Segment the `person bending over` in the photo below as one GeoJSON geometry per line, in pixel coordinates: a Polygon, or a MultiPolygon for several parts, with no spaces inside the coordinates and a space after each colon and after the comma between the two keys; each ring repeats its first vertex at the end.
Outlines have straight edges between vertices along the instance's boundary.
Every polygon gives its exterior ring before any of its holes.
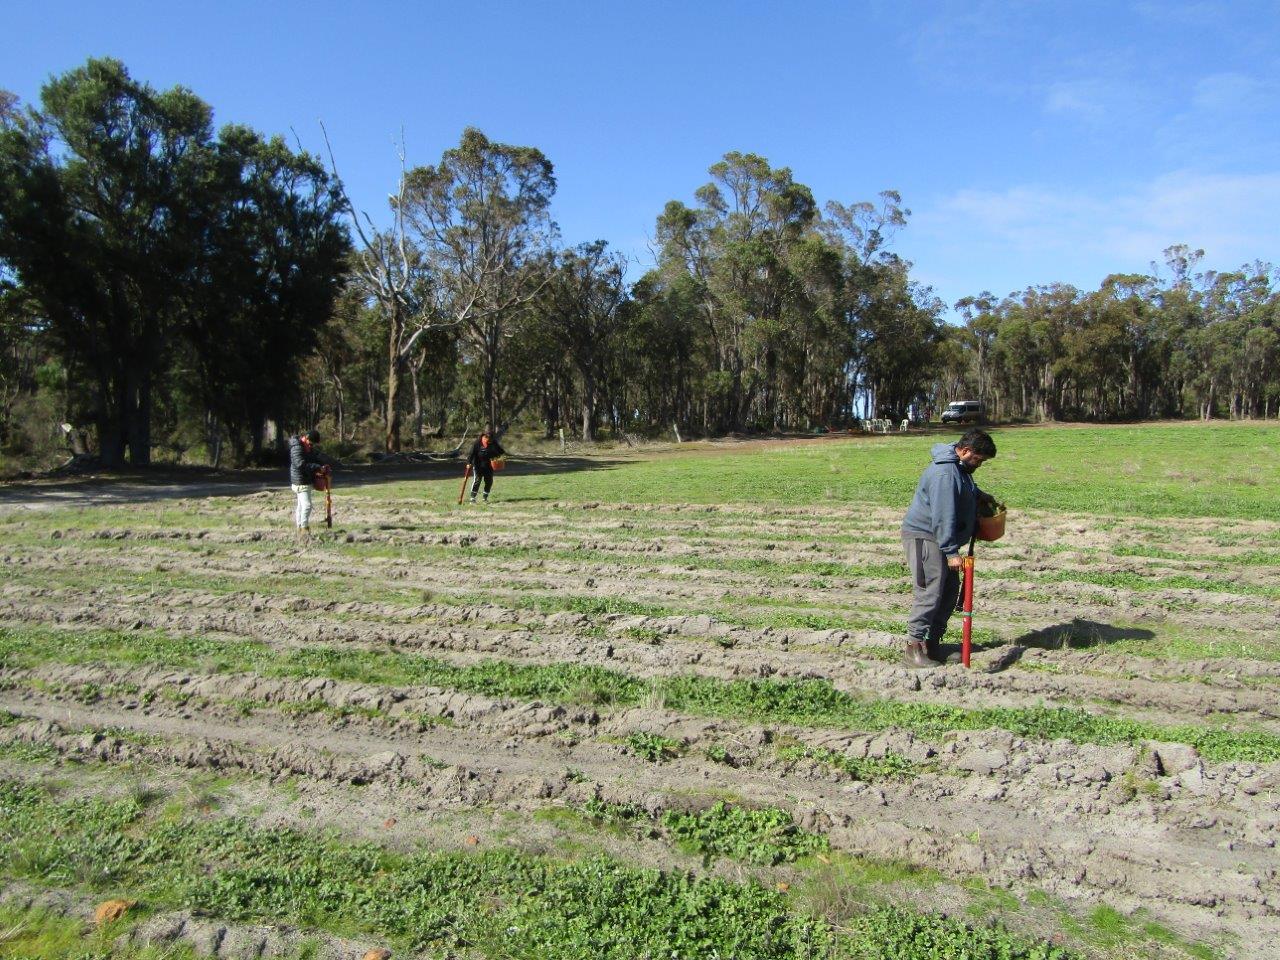
{"type": "Polygon", "coordinates": [[[493,461],[504,455],[505,451],[492,435],[491,430],[485,429],[472,446],[467,462],[473,472],[473,480],[470,492],[470,502],[475,503],[482,479],[483,481],[483,501],[488,502],[493,483],[494,474],[493,461]]]}
{"type": "Polygon", "coordinates": [[[941,643],[960,590],[961,551],[976,532],[978,504],[993,499],[978,488],[971,475],[997,452],[993,438],[983,430],[970,429],[955,444],[937,443],[931,449],[931,464],[925,468],[901,527],[901,534],[913,591],[903,663],[914,668],[940,667],[942,658],[941,643]]]}

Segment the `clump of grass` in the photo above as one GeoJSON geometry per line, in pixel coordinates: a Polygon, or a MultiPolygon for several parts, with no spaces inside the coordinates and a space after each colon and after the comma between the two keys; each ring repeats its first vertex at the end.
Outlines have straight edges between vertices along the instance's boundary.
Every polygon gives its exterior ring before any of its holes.
{"type": "Polygon", "coordinates": [[[609,825],[628,824],[647,818],[647,813],[640,807],[633,804],[609,802],[593,796],[582,806],[582,812],[587,816],[600,823],[609,825]]]}
{"type": "Polygon", "coordinates": [[[769,866],[793,861],[814,853],[826,853],[830,850],[827,838],[798,827],[789,813],[777,807],[751,808],[722,801],[707,809],[692,812],[667,810],[654,820],[638,805],[605,801],[593,797],[581,808],[584,815],[601,825],[658,827],[682,849],[709,859],[720,856],[754,865],[769,866]]]}
{"type": "Polygon", "coordinates": [[[12,907],[0,907],[0,956],[30,960],[160,960],[196,960],[196,955],[189,945],[181,944],[147,947],[119,946],[114,942],[129,921],[124,919],[87,933],[84,923],[77,918],[57,915],[37,909],[18,910],[12,907]]]}

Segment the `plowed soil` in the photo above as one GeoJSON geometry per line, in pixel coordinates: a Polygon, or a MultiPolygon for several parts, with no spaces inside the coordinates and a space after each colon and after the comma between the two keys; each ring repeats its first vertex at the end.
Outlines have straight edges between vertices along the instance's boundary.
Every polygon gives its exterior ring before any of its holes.
{"type": "MultiPolygon", "coordinates": [[[[219,643],[269,664],[303,650],[424,658],[451,667],[580,665],[636,679],[646,693],[637,700],[492,695],[464,685],[384,682],[340,671],[250,669],[200,653],[187,661],[93,652],[12,655],[0,665],[0,744],[32,748],[0,756],[5,776],[37,780],[53,771],[86,790],[136,770],[171,786],[213,773],[236,782],[222,802],[269,825],[340,828],[350,836],[394,844],[555,843],[560,829],[546,812],[598,803],[633,805],[651,816],[731,802],[784,809],[838,852],[940,872],[943,885],[930,893],[894,881],[876,895],[930,909],[962,910],[976,881],[1030,903],[1040,891],[1083,918],[1101,906],[1144,917],[1230,957],[1280,956],[1280,762],[1149,737],[1045,736],[1007,724],[955,730],[896,721],[867,725],[730,715],[663,697],[665,679],[690,676],[722,681],[826,681],[857,702],[1019,711],[1065,708],[1169,731],[1207,730],[1280,738],[1280,524],[1014,514],[1007,541],[979,548],[975,665],[914,672],[896,662],[909,594],[896,531],[901,511],[853,504],[806,507],[496,502],[487,508],[454,509],[408,497],[344,494],[337,527],[300,546],[288,528],[288,491],[274,491],[89,509],[7,512],[0,541],[0,627],[51,636],[117,634],[219,643]],[[828,761],[901,758],[904,774],[863,777],[828,761]],[[660,763],[646,759],[635,735],[656,734],[678,745],[660,763]]],[[[742,876],[735,862],[688,855],[661,835],[600,831],[591,843],[636,862],[742,876]]],[[[1003,920],[1100,956],[1109,949],[1034,912],[1011,911],[1003,920]]],[[[1152,955],[1185,956],[1182,946],[1151,944],[1152,955]]]]}

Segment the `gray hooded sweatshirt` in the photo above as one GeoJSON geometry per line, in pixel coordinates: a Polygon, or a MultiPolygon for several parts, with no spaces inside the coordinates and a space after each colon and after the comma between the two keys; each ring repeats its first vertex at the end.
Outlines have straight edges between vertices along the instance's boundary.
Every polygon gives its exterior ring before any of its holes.
{"type": "Polygon", "coordinates": [[[937,443],[931,449],[932,463],[925,469],[903,522],[902,536],[928,539],[937,543],[945,556],[956,556],[972,537],[976,528],[978,488],[968,470],[964,469],[958,458],[953,444],[937,443]]]}

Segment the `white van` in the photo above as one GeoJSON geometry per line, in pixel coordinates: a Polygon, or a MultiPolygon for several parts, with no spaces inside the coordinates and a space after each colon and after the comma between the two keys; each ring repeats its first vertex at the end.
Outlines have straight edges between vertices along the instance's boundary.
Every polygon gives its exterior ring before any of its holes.
{"type": "Polygon", "coordinates": [[[941,415],[941,422],[946,423],[982,423],[985,419],[985,413],[984,404],[980,401],[961,400],[951,402],[941,415]]]}

